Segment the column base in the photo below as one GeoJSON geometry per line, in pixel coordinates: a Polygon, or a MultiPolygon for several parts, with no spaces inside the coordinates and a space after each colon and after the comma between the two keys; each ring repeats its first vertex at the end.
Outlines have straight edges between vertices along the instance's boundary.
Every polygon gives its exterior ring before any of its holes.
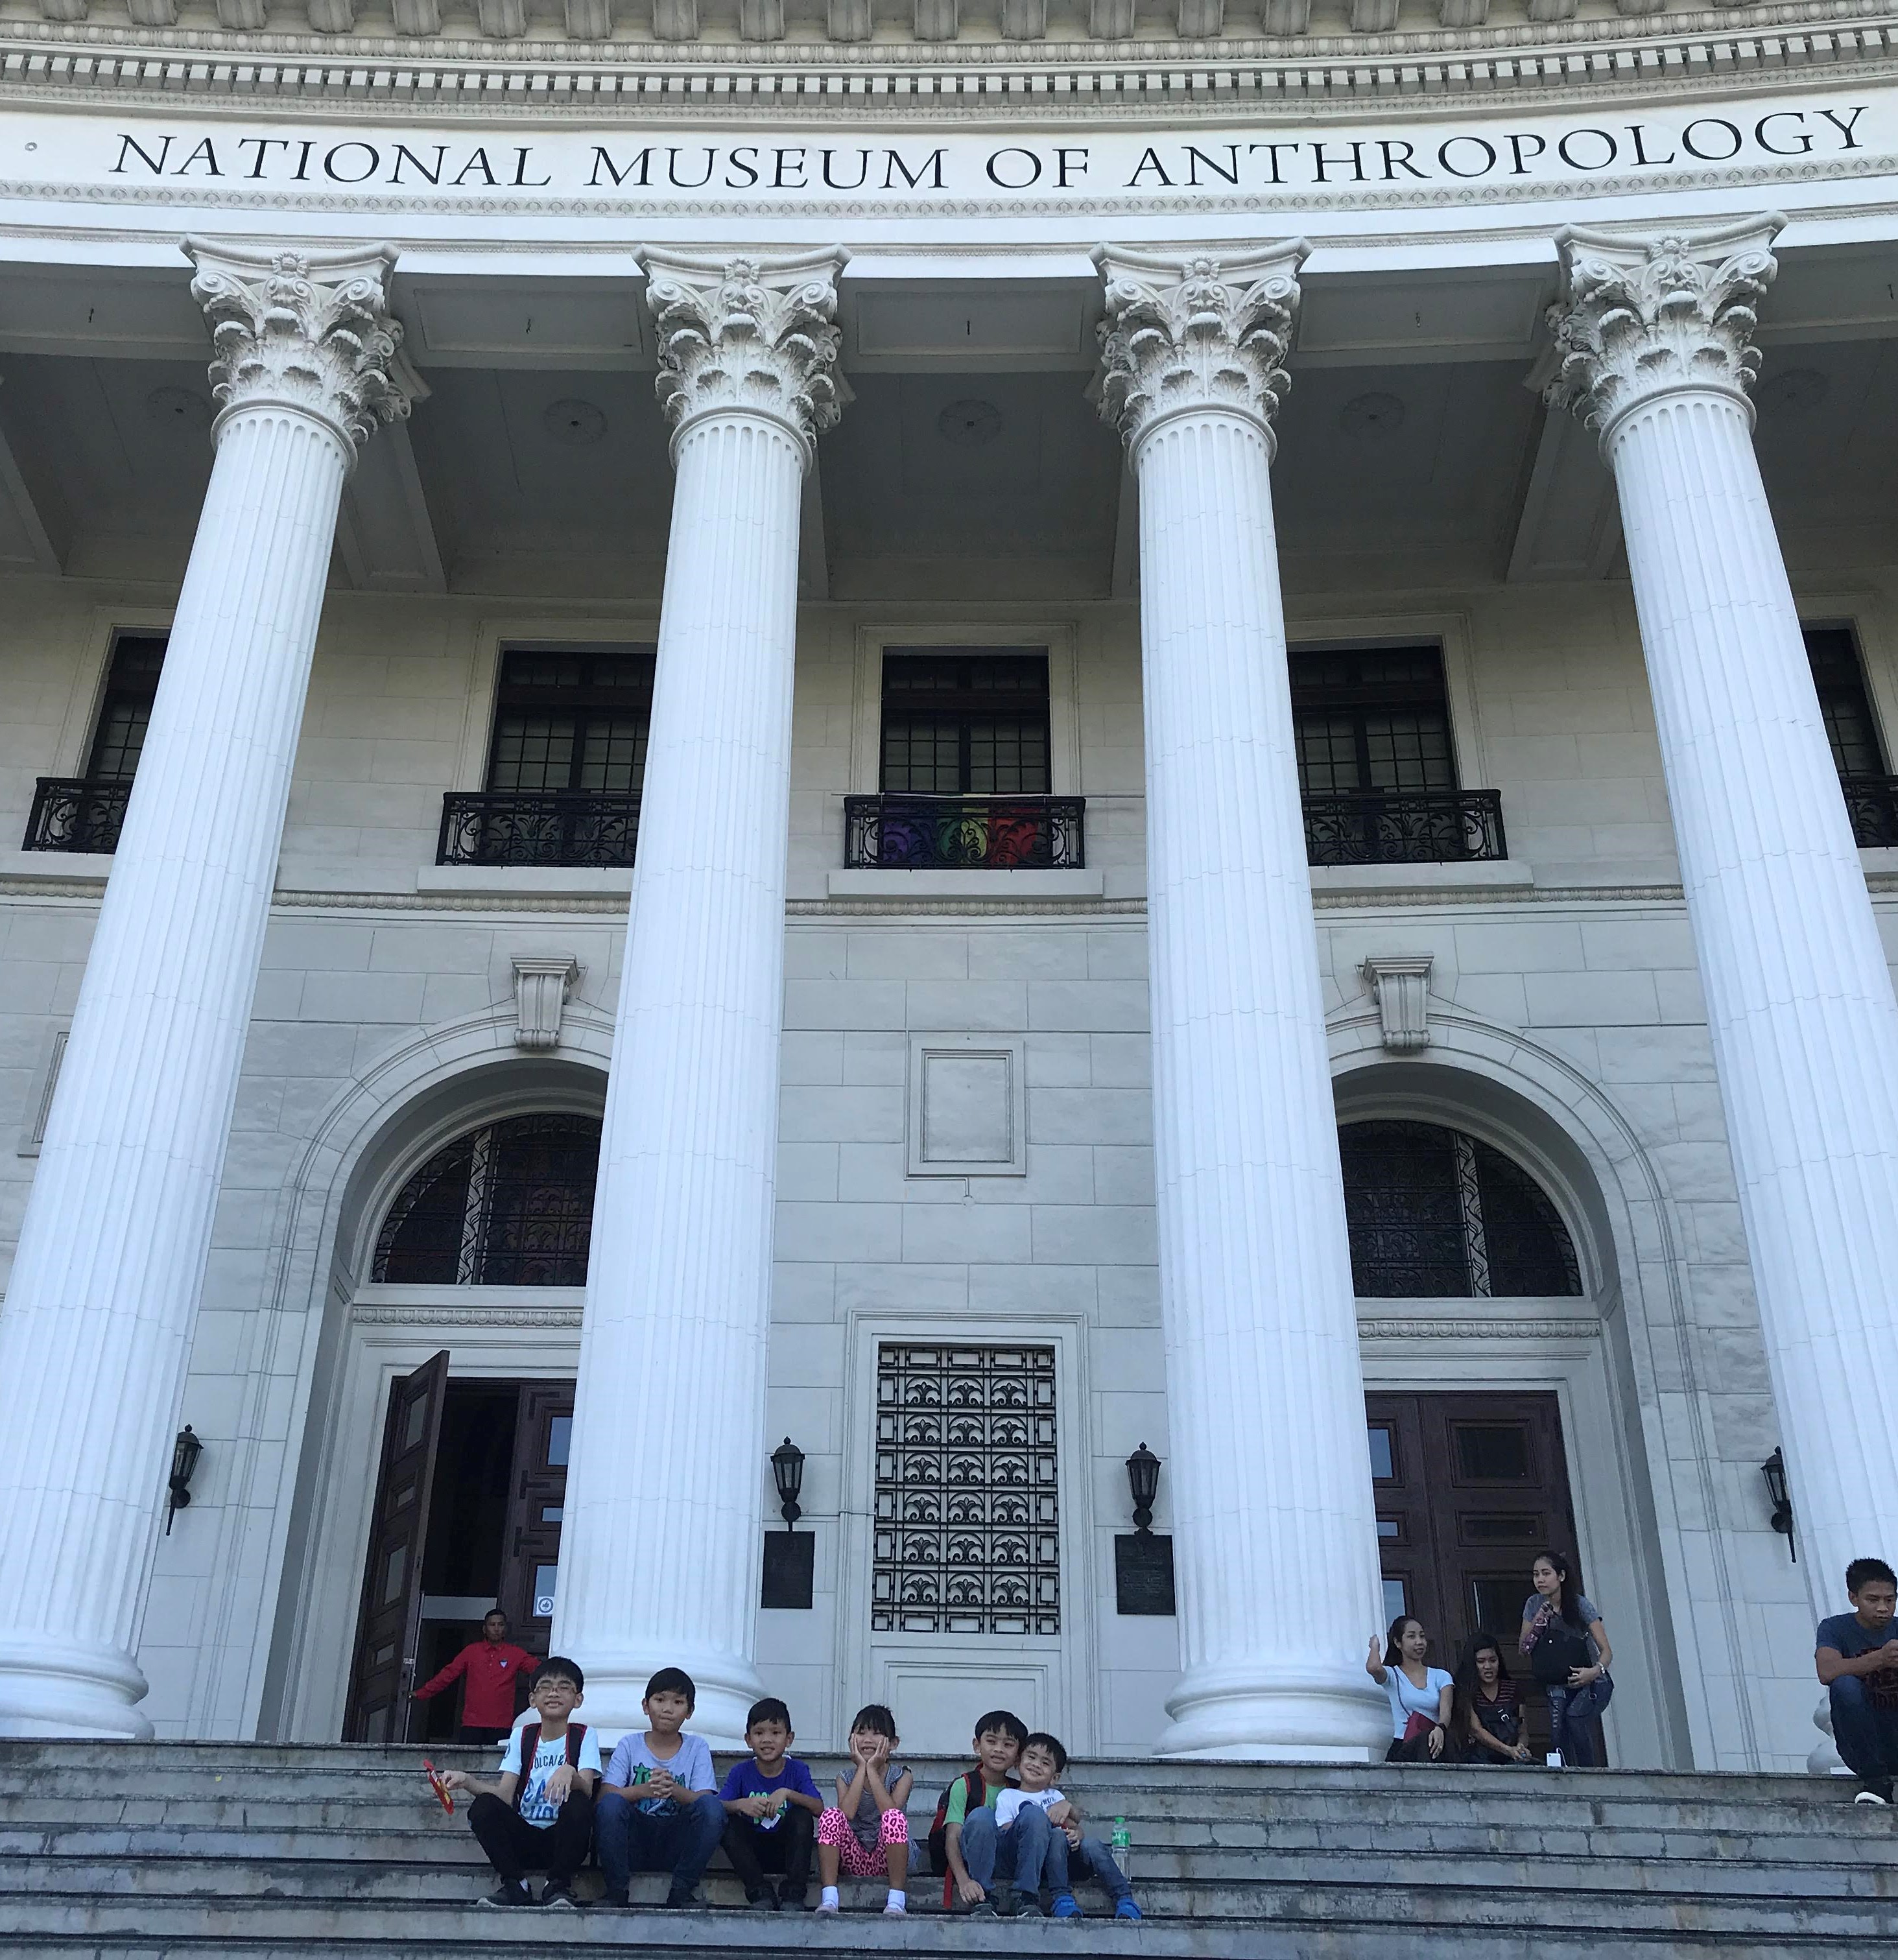
{"type": "Polygon", "coordinates": [[[1155,1745],[1156,1755],[1173,1759],[1353,1763],[1382,1762],[1391,1741],[1388,1700],[1363,1672],[1345,1666],[1296,1666],[1260,1662],[1195,1668],[1184,1675],[1166,1704],[1171,1721],[1155,1745]]]}
{"type": "Polygon", "coordinates": [[[747,1717],[752,1705],[767,1692],[751,1663],[734,1655],[695,1650],[677,1645],[604,1650],[568,1635],[572,1645],[556,1644],[552,1651],[569,1653],[586,1672],[585,1691],[578,1718],[598,1730],[603,1742],[629,1732],[643,1732],[648,1726],[642,1705],[649,1678],[664,1667],[681,1667],[693,1680],[696,1691],[695,1709],[684,1726],[718,1750],[744,1750],[747,1717]]]}
{"type": "Polygon", "coordinates": [[[135,1663],[119,1650],[63,1643],[43,1629],[0,1628],[0,1737],[149,1741],[154,1735],[152,1723],[137,1706],[148,1693],[148,1683],[135,1663]]]}

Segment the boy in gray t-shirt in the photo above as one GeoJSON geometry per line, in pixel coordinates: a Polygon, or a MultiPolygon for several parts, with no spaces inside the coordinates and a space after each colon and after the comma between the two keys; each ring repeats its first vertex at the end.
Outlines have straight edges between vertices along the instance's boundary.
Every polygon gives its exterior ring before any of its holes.
{"type": "Polygon", "coordinates": [[[724,1831],[725,1818],[708,1746],[702,1738],[682,1732],[696,1704],[696,1685],[684,1670],[667,1667],[651,1677],[642,1704],[650,1726],[645,1734],[626,1733],[616,1748],[603,1774],[595,1820],[596,1848],[605,1882],[604,1904],[628,1905],[630,1876],[635,1869],[669,1872],[668,1907],[691,1905],[698,1882],[724,1831]]]}

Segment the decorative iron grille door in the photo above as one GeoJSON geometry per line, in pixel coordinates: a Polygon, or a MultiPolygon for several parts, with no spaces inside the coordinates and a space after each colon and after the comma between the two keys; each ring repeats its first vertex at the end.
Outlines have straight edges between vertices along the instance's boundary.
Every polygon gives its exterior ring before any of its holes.
{"type": "Polygon", "coordinates": [[[1061,1633],[1055,1354],[1052,1347],[884,1344],[878,1350],[872,1624],[873,1632],[1055,1636],[1061,1633]]]}

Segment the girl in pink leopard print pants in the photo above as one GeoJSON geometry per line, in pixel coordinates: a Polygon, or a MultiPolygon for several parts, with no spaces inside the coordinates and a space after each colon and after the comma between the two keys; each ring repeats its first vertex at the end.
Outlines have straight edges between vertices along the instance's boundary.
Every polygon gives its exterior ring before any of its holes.
{"type": "Polygon", "coordinates": [[[839,1873],[861,1878],[885,1873],[889,1887],[884,1914],[902,1917],[906,1912],[909,1833],[904,1806],[912,1783],[910,1772],[893,1758],[897,1738],[893,1716],[887,1707],[874,1704],[861,1710],[853,1720],[847,1743],[852,1774],[836,1778],[837,1803],[823,1811],[817,1828],[817,1853],[823,1891],[818,1912],[833,1914],[839,1910],[839,1873]]]}

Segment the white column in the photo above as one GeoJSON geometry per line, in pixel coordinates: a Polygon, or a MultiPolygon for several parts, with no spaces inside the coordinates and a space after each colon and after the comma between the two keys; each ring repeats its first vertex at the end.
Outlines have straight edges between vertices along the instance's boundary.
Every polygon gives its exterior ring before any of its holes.
{"type": "Polygon", "coordinates": [[[1170,1699],[1163,1755],[1260,1759],[1381,1759],[1389,1742],[1387,1704],[1363,1672],[1365,1643],[1381,1621],[1381,1594],[1353,1293],[1290,704],[1270,482],[1275,415],[1298,303],[1301,240],[1238,260],[1159,259],[1113,250],[1098,254],[1107,281],[1103,413],[1123,431],[1138,479],[1147,782],[1148,877],[1161,1293],[1167,1343],[1172,1502],[1183,1675],[1170,1699]]]}
{"type": "Polygon", "coordinates": [[[388,247],[328,253],[249,250],[191,242],[194,293],[213,324],[215,460],[180,598],[151,721],[85,970],[0,1323],[0,1734],[143,1737],[151,1726],[137,1707],[147,1688],[134,1659],[272,890],[292,765],[343,480],[377,421],[407,413],[407,395],[390,375],[401,331],[387,312],[388,247]]]}
{"type": "Polygon", "coordinates": [[[1777,216],[1643,242],[1575,229],[1559,233],[1565,289],[1549,316],[1556,342],[1547,397],[1596,427],[1615,476],[1678,850],[1796,1515],[1800,1562],[1816,1615],[1842,1609],[1845,1563],[1898,1544],[1898,1495],[1874,1468],[1887,1457],[1898,1392],[1898,1011],[1751,440],[1753,310],[1777,269],[1769,247],[1784,220],[1777,216]]]}
{"type": "Polygon", "coordinates": [[[677,472],[633,892],[602,1141],[553,1640],[586,1669],[590,1717],[609,1729],[637,1725],[645,1680],[660,1666],[683,1666],[698,1685],[696,1730],[735,1745],[761,1687],[752,1659],[762,1556],[765,1398],[777,1124],[798,551],[802,477],[839,412],[835,280],[846,255],[835,252],[731,263],[651,253],[646,261],[677,472]]]}

